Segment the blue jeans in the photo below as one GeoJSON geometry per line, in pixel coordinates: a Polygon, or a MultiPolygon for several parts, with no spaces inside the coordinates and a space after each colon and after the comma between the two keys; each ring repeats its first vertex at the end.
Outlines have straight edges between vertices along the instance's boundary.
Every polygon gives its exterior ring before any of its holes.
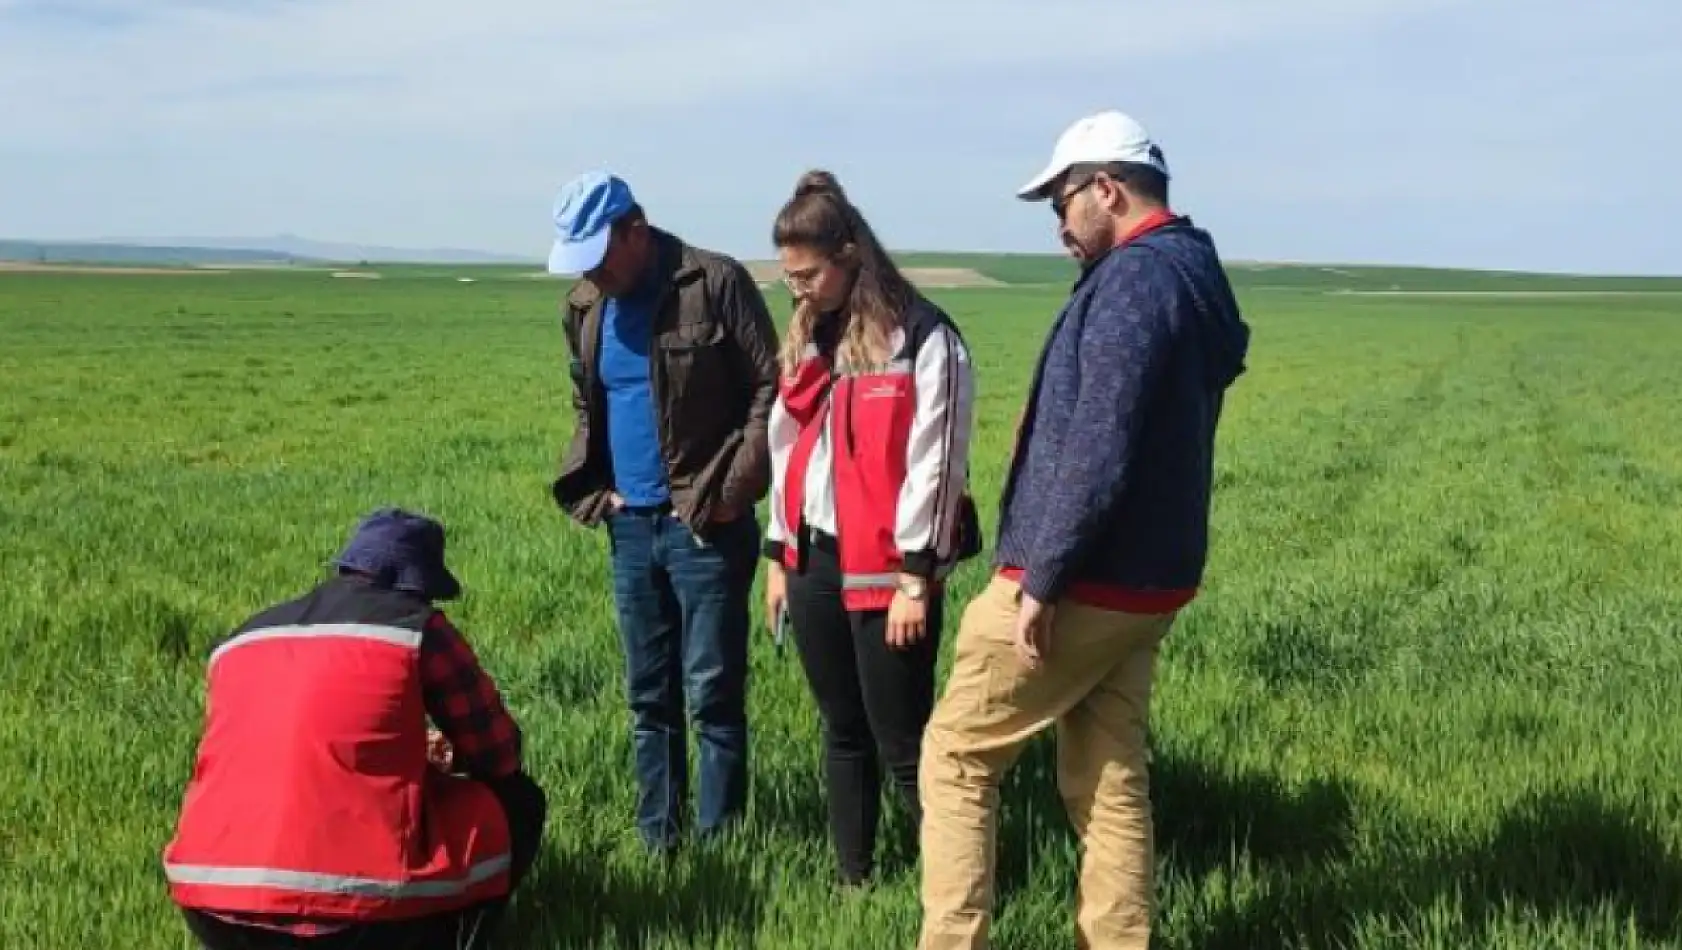
{"type": "Polygon", "coordinates": [[[708,526],[703,540],[665,510],[626,508],[609,516],[615,598],[626,665],[627,696],[632,714],[638,794],[636,814],[639,833],[650,848],[663,850],[676,846],[683,830],[688,783],[685,701],[698,730],[699,768],[698,830],[705,836],[740,816],[745,807],[748,781],[745,689],[748,665],[749,599],[758,556],[759,526],[751,514],[726,524],[708,526]]]}

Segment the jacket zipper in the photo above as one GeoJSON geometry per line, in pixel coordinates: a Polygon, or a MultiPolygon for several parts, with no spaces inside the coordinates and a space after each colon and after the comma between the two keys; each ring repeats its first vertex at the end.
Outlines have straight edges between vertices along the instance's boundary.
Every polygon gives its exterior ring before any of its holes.
{"type": "Polygon", "coordinates": [[[850,381],[847,386],[847,414],[846,433],[848,453],[850,457],[856,455],[856,447],[854,439],[854,413],[855,409],[854,392],[856,386],[850,381]]]}

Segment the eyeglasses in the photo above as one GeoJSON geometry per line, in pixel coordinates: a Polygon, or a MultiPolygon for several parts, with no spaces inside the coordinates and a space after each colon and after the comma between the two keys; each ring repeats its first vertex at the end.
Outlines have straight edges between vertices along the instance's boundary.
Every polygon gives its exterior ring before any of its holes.
{"type": "Polygon", "coordinates": [[[821,273],[822,265],[820,265],[793,272],[783,272],[782,281],[790,290],[798,293],[809,288],[817,280],[821,273]]]}
{"type": "Polygon", "coordinates": [[[1056,217],[1060,222],[1064,220],[1070,203],[1074,197],[1097,181],[1097,176],[1087,178],[1073,189],[1068,192],[1055,197],[1051,201],[1051,207],[1056,217]]]}

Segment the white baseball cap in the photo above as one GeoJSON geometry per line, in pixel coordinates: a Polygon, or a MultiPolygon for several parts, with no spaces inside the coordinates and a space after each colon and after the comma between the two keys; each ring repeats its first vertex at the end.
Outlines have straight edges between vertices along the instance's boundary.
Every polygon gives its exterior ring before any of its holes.
{"type": "Polygon", "coordinates": [[[1108,110],[1081,118],[1068,127],[1057,140],[1050,163],[1041,172],[1018,191],[1018,197],[1029,202],[1049,199],[1047,188],[1057,178],[1076,164],[1120,162],[1153,166],[1166,176],[1170,173],[1161,149],[1138,121],[1118,111],[1108,110]]]}

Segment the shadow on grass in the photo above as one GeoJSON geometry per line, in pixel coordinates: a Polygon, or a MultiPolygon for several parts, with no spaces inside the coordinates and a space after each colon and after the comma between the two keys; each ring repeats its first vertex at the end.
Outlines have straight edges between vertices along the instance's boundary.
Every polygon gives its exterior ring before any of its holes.
{"type": "MultiPolygon", "coordinates": [[[[1560,925],[1614,916],[1654,944],[1682,943],[1682,855],[1668,844],[1652,814],[1608,802],[1590,791],[1563,787],[1518,799],[1486,835],[1471,839],[1433,839],[1428,828],[1367,829],[1367,840],[1380,846],[1357,852],[1353,789],[1342,779],[1320,779],[1293,785],[1268,772],[1224,772],[1199,761],[1159,754],[1151,772],[1160,890],[1173,890],[1189,899],[1195,911],[1179,914],[1172,943],[1182,947],[1329,950],[1356,945],[1363,931],[1379,923],[1410,930],[1446,909],[1458,915],[1457,928],[1468,941],[1518,915],[1560,925]]],[[[1034,877],[1034,864],[1052,859],[1070,871],[1052,884],[1073,897],[1080,855],[1056,787],[1055,746],[1043,739],[1030,744],[1002,787],[997,870],[999,913],[1034,877]]]]}
{"type": "MultiPolygon", "coordinates": [[[[1226,774],[1191,759],[1158,753],[1151,767],[1151,794],[1158,854],[1183,873],[1200,877],[1229,864],[1235,855],[1246,853],[1252,861],[1283,872],[1347,855],[1353,832],[1351,792],[1343,782],[1320,780],[1293,789],[1268,773],[1226,774]]],[[[1043,738],[1029,745],[1001,789],[997,879],[1000,908],[1031,879],[1034,861],[1052,852],[1078,848],[1056,782],[1055,744],[1043,738]]],[[[1072,895],[1076,882],[1072,876],[1064,884],[1072,895]]]]}
{"type": "MultiPolygon", "coordinates": [[[[1481,836],[1442,838],[1420,824],[1363,828],[1364,848],[1354,848],[1357,831],[1352,789],[1336,778],[1292,785],[1266,771],[1229,772],[1170,754],[1154,762],[1152,793],[1161,871],[1158,893],[1170,897],[1171,928],[1163,928],[1164,945],[1202,950],[1295,948],[1325,950],[1357,945],[1379,928],[1392,934],[1442,929],[1447,911],[1452,938],[1470,945],[1519,918],[1554,926],[1616,919],[1656,946],[1682,943],[1682,855],[1669,845],[1656,818],[1642,809],[1618,806],[1590,791],[1565,787],[1521,797],[1481,836]]],[[[775,898],[752,873],[755,848],[700,846],[666,867],[629,864],[613,852],[545,854],[511,918],[504,947],[642,946],[661,939],[687,945],[751,945],[761,918],[761,900],[775,898]]],[[[998,842],[998,913],[1035,878],[1035,862],[1053,861],[1060,869],[1035,887],[1053,886],[1073,900],[1078,852],[1055,782],[1055,745],[1044,740],[1031,743],[1004,783],[998,842]]],[[[784,793],[759,801],[761,830],[826,838],[819,775],[802,772],[774,785],[784,793]]],[[[1365,812],[1379,822],[1396,811],[1364,795],[1365,812]]]]}
{"type": "Polygon", "coordinates": [[[559,856],[546,849],[510,913],[496,947],[506,950],[543,950],[572,947],[642,947],[657,939],[676,939],[677,944],[748,946],[758,927],[763,895],[749,874],[750,853],[743,848],[697,844],[666,864],[649,856],[646,866],[628,865],[608,854],[572,853],[559,856]]]}
{"type": "Polygon", "coordinates": [[[1057,785],[1055,744],[1049,735],[1041,735],[1029,743],[1001,783],[996,831],[996,912],[1003,912],[1014,894],[1028,885],[1038,860],[1074,846],[1073,835],[1057,785]]]}
{"type": "MultiPolygon", "coordinates": [[[[1485,839],[1402,848],[1413,854],[1401,857],[1396,847],[1361,862],[1335,861],[1266,875],[1244,903],[1217,902],[1217,912],[1199,917],[1179,945],[1203,948],[1299,948],[1330,950],[1356,944],[1357,929],[1378,919],[1405,926],[1441,901],[1458,913],[1464,936],[1468,941],[1516,913],[1549,923],[1581,921],[1608,913],[1628,923],[1647,941],[1670,946],[1682,938],[1682,857],[1667,845],[1650,816],[1611,806],[1590,792],[1562,788],[1518,800],[1485,839]]],[[[1207,873],[1188,866],[1183,873],[1194,878],[1207,873]]]]}
{"type": "MultiPolygon", "coordinates": [[[[826,873],[833,873],[835,862],[828,811],[825,764],[820,738],[814,738],[808,755],[792,761],[785,755],[763,761],[764,775],[754,775],[751,810],[753,825],[761,832],[778,838],[791,840],[821,848],[826,873]]],[[[918,829],[892,781],[884,774],[880,789],[880,812],[878,821],[875,877],[878,881],[903,880],[918,873],[918,829]]]]}
{"type": "Polygon", "coordinates": [[[1646,939],[1671,943],[1682,937],[1682,859],[1659,834],[1650,816],[1614,809],[1586,791],[1570,790],[1528,798],[1509,812],[1485,846],[1456,857],[1459,879],[1479,901],[1479,914],[1491,915],[1502,901],[1520,902],[1547,916],[1608,906],[1632,921],[1646,939]]]}
{"type": "Polygon", "coordinates": [[[1152,768],[1152,799],[1159,853],[1190,874],[1204,875],[1229,865],[1235,854],[1245,853],[1253,863],[1288,872],[1347,856],[1354,833],[1351,788],[1342,780],[1314,779],[1298,787],[1290,787],[1274,774],[1261,772],[1225,773],[1213,770],[1205,763],[1170,755],[1158,757],[1152,768]]]}

